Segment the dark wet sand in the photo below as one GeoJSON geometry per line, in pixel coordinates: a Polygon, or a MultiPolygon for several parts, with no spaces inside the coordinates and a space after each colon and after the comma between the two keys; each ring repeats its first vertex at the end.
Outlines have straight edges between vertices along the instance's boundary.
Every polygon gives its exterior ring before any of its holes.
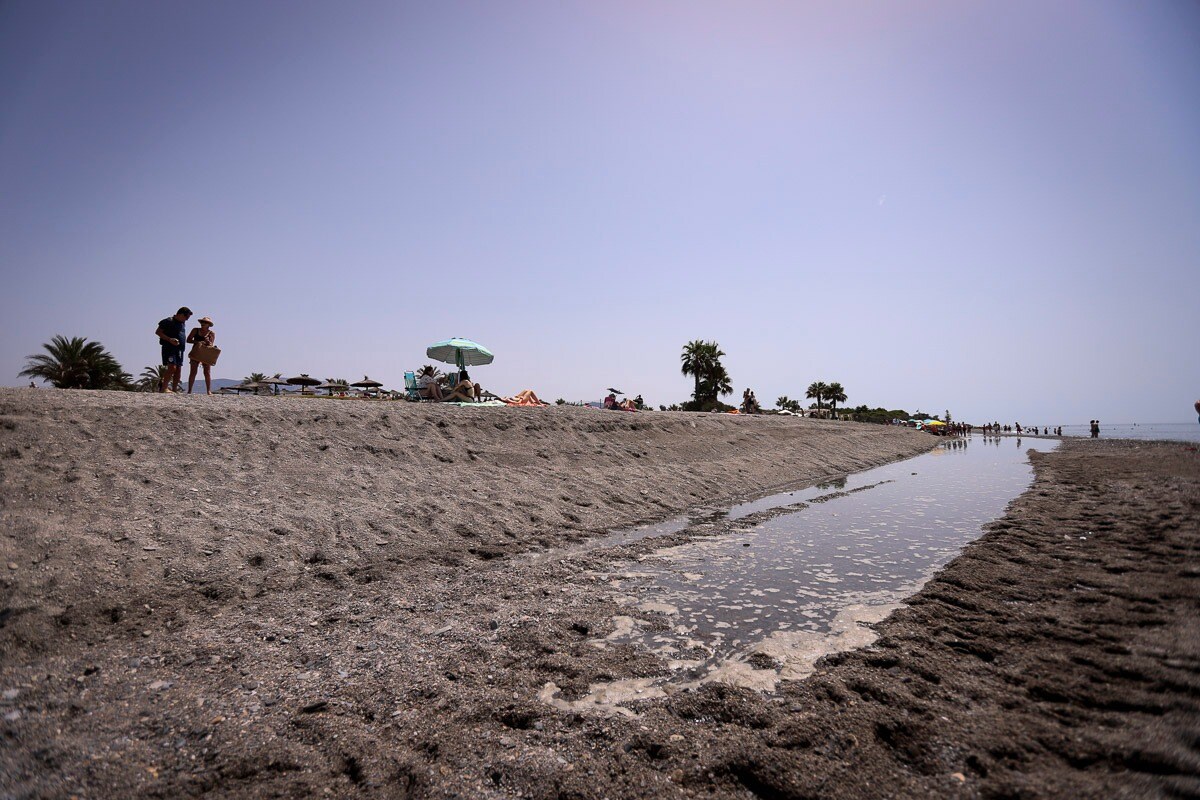
{"type": "Polygon", "coordinates": [[[627,645],[596,648],[619,613],[582,576],[609,558],[602,552],[527,565],[512,557],[533,547],[566,545],[604,529],[736,494],[804,481],[921,451],[928,442],[878,426],[665,413],[611,420],[603,411],[498,409],[498,416],[463,417],[455,409],[297,400],[175,398],[3,391],[0,395],[0,475],[4,573],[0,587],[0,795],[20,797],[236,796],[493,797],[1183,797],[1199,793],[1200,611],[1200,459],[1192,445],[1070,440],[1055,454],[1035,455],[1036,484],[976,543],[879,628],[874,645],[820,661],[817,674],[768,694],[717,684],[627,706],[637,717],[558,711],[537,699],[549,681],[569,700],[606,681],[665,673],[657,656],[627,645]],[[176,434],[199,450],[172,448],[176,434]]]}

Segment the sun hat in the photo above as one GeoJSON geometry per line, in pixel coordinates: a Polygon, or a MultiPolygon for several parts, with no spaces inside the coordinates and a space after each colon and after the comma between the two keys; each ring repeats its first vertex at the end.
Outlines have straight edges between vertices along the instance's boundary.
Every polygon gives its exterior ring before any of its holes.
{"type": "Polygon", "coordinates": [[[213,320],[207,316],[199,318],[198,322],[202,324],[206,322],[209,326],[213,325],[213,320]]]}

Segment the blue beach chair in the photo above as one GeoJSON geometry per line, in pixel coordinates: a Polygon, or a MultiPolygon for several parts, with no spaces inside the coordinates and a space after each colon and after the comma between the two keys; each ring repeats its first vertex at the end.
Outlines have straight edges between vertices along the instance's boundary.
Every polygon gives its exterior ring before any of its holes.
{"type": "Polygon", "coordinates": [[[406,371],[404,374],[404,379],[406,395],[406,399],[410,401],[420,401],[426,398],[422,398],[417,382],[414,371],[406,371]]]}

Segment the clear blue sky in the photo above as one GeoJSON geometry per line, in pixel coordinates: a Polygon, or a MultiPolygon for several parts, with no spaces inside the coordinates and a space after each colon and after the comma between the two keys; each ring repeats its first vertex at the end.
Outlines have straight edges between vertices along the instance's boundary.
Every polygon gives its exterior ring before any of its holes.
{"type": "Polygon", "coordinates": [[[692,383],[678,372],[681,346],[694,337],[719,341],[738,396],[748,384],[767,405],[818,380],[843,382],[850,402],[1033,424],[1191,420],[1200,388],[1200,9],[1194,2],[540,2],[239,2],[6,0],[0,6],[0,382],[16,385],[25,358],[56,333],[101,340],[133,374],[158,361],[154,324],[182,304],[215,318],[223,378],[259,371],[400,381],[404,370],[426,363],[425,345],[457,334],[489,345],[498,358],[473,376],[501,394],[532,387],[545,398],[598,399],[610,384],[655,404],[686,400],[692,383]]]}

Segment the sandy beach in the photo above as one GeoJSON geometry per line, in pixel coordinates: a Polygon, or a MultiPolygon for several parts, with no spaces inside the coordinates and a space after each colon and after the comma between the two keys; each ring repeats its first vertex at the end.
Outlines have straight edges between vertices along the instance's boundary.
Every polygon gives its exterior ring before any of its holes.
{"type": "Polygon", "coordinates": [[[1071,440],[1052,454],[1033,454],[1036,482],[972,545],[894,615],[874,626],[874,643],[818,661],[815,674],[765,692],[717,683],[623,705],[630,714],[577,711],[570,703],[608,680],[660,676],[667,668],[658,656],[630,645],[598,647],[624,613],[584,577],[616,557],[602,548],[554,559],[534,556],[583,544],[599,534],[694,508],[818,481],[925,452],[935,439],[910,429],[783,417],[608,412],[570,407],[511,409],[293,398],[180,396],[1,389],[0,394],[0,732],[0,795],[18,797],[621,797],[1182,797],[1200,794],[1200,563],[1200,460],[1195,445],[1071,440]]]}

